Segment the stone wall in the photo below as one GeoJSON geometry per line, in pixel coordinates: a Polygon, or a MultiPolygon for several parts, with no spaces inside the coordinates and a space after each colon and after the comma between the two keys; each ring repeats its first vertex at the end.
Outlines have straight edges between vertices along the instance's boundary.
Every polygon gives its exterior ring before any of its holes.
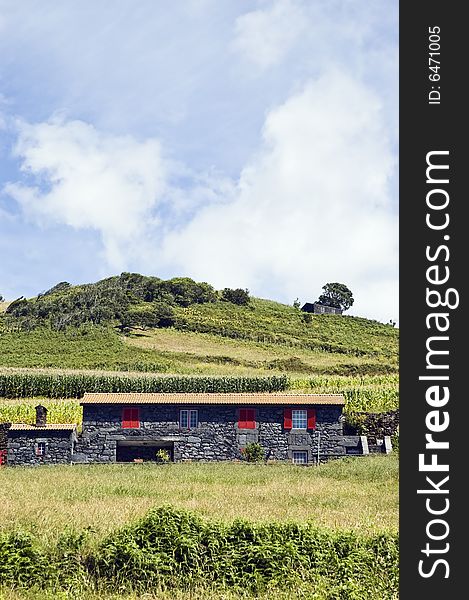
{"type": "Polygon", "coordinates": [[[357,412],[353,414],[353,422],[347,427],[347,433],[368,436],[370,444],[376,444],[386,436],[392,437],[398,431],[399,425],[399,410],[385,412],[381,413],[357,412]]]}
{"type": "Polygon", "coordinates": [[[10,423],[0,423],[0,450],[7,450],[8,431],[11,425],[10,423]]]}
{"type": "Polygon", "coordinates": [[[7,464],[11,466],[20,465],[30,466],[44,464],[70,464],[72,461],[73,445],[75,434],[69,431],[43,431],[39,432],[33,431],[10,431],[8,433],[8,441],[7,464]],[[45,456],[36,456],[36,446],[38,442],[44,442],[46,446],[45,456]]]}
{"type": "Polygon", "coordinates": [[[264,449],[267,458],[273,460],[291,460],[293,450],[307,450],[309,462],[315,462],[317,455],[318,442],[320,438],[320,460],[345,454],[342,437],[341,407],[333,406],[316,407],[316,430],[309,432],[283,429],[283,407],[273,406],[256,407],[256,429],[238,429],[238,407],[217,405],[192,407],[198,410],[199,426],[192,430],[180,430],[179,425],[179,405],[140,405],[140,428],[126,429],[121,428],[122,406],[111,404],[107,405],[85,405],[83,415],[83,431],[73,458],[73,462],[102,462],[107,463],[116,461],[116,450],[119,443],[150,443],[156,447],[172,448],[173,459],[177,461],[192,460],[232,460],[241,458],[241,449],[251,442],[258,442],[264,449]]]}

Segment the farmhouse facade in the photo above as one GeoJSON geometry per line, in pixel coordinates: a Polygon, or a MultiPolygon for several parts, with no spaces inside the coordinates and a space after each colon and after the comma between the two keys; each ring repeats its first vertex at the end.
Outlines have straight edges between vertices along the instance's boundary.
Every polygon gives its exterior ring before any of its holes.
{"type": "Polygon", "coordinates": [[[25,464],[138,462],[155,460],[162,449],[172,461],[240,460],[247,445],[254,442],[261,445],[266,459],[308,464],[347,454],[351,443],[343,434],[342,412],[344,404],[344,396],[332,394],[242,393],[86,393],[81,402],[83,409],[82,431],[78,434],[76,424],[55,425],[46,423],[43,407],[37,406],[36,425],[16,424],[5,424],[7,441],[7,463],[11,465],[25,464]]]}

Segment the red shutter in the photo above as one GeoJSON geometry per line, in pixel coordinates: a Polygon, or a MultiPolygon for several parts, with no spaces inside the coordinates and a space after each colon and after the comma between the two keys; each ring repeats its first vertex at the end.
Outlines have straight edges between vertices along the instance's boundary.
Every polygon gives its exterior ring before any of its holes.
{"type": "Polygon", "coordinates": [[[239,408],[239,413],[238,428],[241,429],[246,428],[246,409],[241,408],[240,410],[239,408]]]}
{"type": "Polygon", "coordinates": [[[284,411],[284,429],[292,429],[292,409],[290,408],[285,408],[284,411]]]}
{"type": "Polygon", "coordinates": [[[307,414],[307,428],[308,430],[317,428],[316,427],[316,413],[315,409],[308,409],[307,414]]]}
{"type": "Polygon", "coordinates": [[[240,408],[239,412],[238,429],[255,429],[255,409],[244,408],[240,408]]]}
{"type": "Polygon", "coordinates": [[[122,428],[140,428],[139,415],[139,409],[131,407],[124,407],[122,414],[122,428]]]}
{"type": "Polygon", "coordinates": [[[250,429],[255,429],[255,410],[253,409],[246,409],[245,428],[250,429]]]}
{"type": "Polygon", "coordinates": [[[123,408],[122,415],[122,427],[124,428],[128,428],[130,427],[131,417],[130,410],[132,409],[127,408],[123,408]]]}

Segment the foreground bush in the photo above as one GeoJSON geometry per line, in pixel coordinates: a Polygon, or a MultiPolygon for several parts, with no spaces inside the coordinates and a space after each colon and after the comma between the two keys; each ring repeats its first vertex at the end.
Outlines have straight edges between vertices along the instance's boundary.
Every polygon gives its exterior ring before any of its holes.
{"type": "Polygon", "coordinates": [[[398,541],[396,536],[385,534],[365,538],[352,532],[335,532],[319,529],[312,524],[278,523],[254,524],[240,519],[229,524],[204,520],[189,512],[168,507],[162,507],[153,510],[135,524],[119,529],[99,543],[91,545],[84,551],[85,535],[65,535],[54,549],[38,549],[31,538],[17,533],[5,534],[0,538],[0,585],[27,587],[33,585],[55,590],[81,588],[145,592],[163,588],[187,590],[203,586],[213,589],[241,590],[254,594],[297,587],[307,587],[314,597],[340,600],[385,599],[397,598],[398,580],[398,541]]]}

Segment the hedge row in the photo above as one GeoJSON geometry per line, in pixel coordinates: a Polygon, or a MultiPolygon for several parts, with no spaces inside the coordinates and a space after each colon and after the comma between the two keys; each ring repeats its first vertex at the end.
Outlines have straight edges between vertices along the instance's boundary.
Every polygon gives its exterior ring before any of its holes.
{"type": "Polygon", "coordinates": [[[288,378],[284,376],[260,377],[190,377],[168,376],[128,376],[89,374],[63,374],[29,373],[8,373],[0,374],[0,397],[9,398],[22,398],[39,396],[53,398],[81,398],[85,392],[193,392],[210,393],[233,392],[267,392],[282,391],[288,389],[288,378]]]}
{"type": "Polygon", "coordinates": [[[85,544],[86,535],[65,535],[54,549],[41,549],[30,537],[16,533],[4,534],[0,539],[0,581],[7,585],[27,587],[32,584],[58,590],[82,588],[145,592],[163,587],[186,589],[202,585],[222,589],[240,589],[254,593],[268,589],[283,589],[306,585],[316,593],[326,590],[329,600],[390,600],[398,597],[398,540],[396,535],[384,534],[366,537],[350,532],[335,532],[319,529],[312,524],[276,523],[254,524],[240,519],[228,524],[204,520],[189,512],[168,507],[154,509],[137,523],[116,531],[98,544],[85,544]]]}

